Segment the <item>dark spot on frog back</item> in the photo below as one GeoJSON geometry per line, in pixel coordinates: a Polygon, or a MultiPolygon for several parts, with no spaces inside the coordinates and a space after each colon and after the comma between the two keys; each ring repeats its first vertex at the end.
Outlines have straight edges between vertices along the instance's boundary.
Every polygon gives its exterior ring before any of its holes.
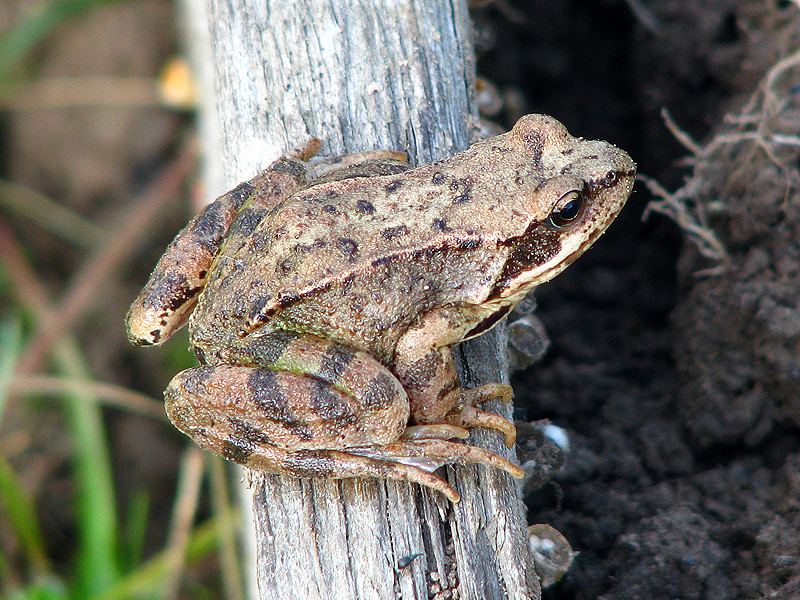
{"type": "Polygon", "coordinates": [[[407,226],[403,224],[396,226],[387,228],[382,231],[381,234],[384,239],[388,241],[408,234],[409,230],[407,226]]]}
{"type": "Polygon", "coordinates": [[[458,250],[468,251],[473,250],[480,246],[482,242],[482,238],[479,237],[475,238],[458,238],[456,241],[456,246],[458,250]]]}
{"type": "Polygon", "coordinates": [[[292,248],[292,252],[299,255],[304,255],[318,251],[324,248],[329,244],[325,239],[318,238],[313,243],[307,244],[309,243],[297,244],[292,248]]]}
{"type": "Polygon", "coordinates": [[[149,291],[143,302],[146,307],[163,308],[169,315],[199,293],[202,289],[202,285],[196,286],[191,286],[187,277],[184,273],[171,271],[162,272],[161,277],[155,277],[149,291]]]}
{"type": "MultiPolygon", "coordinates": [[[[226,232],[229,223],[227,214],[230,208],[222,203],[214,202],[205,208],[197,217],[191,227],[191,234],[192,242],[200,247],[206,252],[212,255],[216,253],[226,232]]],[[[247,187],[252,191],[252,186],[248,184],[242,184],[236,189],[247,187]]],[[[233,200],[234,196],[227,196],[233,200]]]]}
{"type": "Polygon", "coordinates": [[[453,200],[453,204],[462,204],[472,200],[472,195],[473,181],[468,177],[463,178],[453,179],[450,183],[450,189],[457,193],[453,200]]]}
{"type": "Polygon", "coordinates": [[[283,422],[292,420],[292,416],[287,399],[284,394],[278,378],[278,372],[268,369],[253,369],[248,378],[247,387],[251,392],[252,396],[250,400],[254,407],[259,410],[260,415],[272,421],[283,422]]]}
{"type": "Polygon", "coordinates": [[[229,233],[229,237],[247,237],[251,235],[266,215],[266,211],[262,208],[258,207],[246,206],[240,212],[231,226],[229,233]]]}
{"type": "Polygon", "coordinates": [[[381,410],[392,405],[398,398],[397,386],[388,373],[380,373],[371,380],[363,399],[364,405],[367,409],[381,410]]]}
{"type": "Polygon", "coordinates": [[[357,415],[353,412],[347,402],[342,399],[339,395],[335,394],[330,386],[322,380],[314,380],[312,385],[311,392],[310,406],[316,416],[328,427],[334,429],[339,429],[354,425],[358,419],[357,415]]]}
{"type": "Polygon", "coordinates": [[[385,187],[386,192],[391,194],[395,192],[402,187],[404,181],[397,179],[387,184],[385,187]]]}
{"type": "Polygon", "coordinates": [[[236,210],[239,210],[244,204],[247,199],[252,195],[255,190],[255,186],[249,182],[243,182],[224,196],[236,210]]]}
{"type": "Polygon", "coordinates": [[[357,201],[356,208],[358,212],[365,214],[373,214],[375,210],[373,204],[367,200],[361,199],[357,201]]]}
{"type": "Polygon", "coordinates": [[[532,163],[535,165],[540,162],[542,155],[544,143],[544,138],[540,131],[530,130],[524,133],[522,137],[532,157],[532,163]]]}
{"type": "Polygon", "coordinates": [[[284,393],[281,383],[282,373],[266,369],[254,369],[248,380],[248,389],[252,390],[251,404],[257,409],[261,418],[283,425],[287,429],[294,435],[304,440],[312,439],[313,433],[308,425],[297,417],[291,409],[291,403],[284,393]]]}
{"type": "Polygon", "coordinates": [[[446,223],[444,219],[439,218],[435,218],[432,223],[432,228],[438,231],[445,232],[449,232],[453,231],[446,223]]]}
{"type": "MultiPolygon", "coordinates": [[[[254,445],[249,440],[240,438],[234,438],[223,441],[220,452],[221,456],[226,459],[244,465],[253,453],[254,449],[254,445]]],[[[231,429],[235,430],[245,428],[246,424],[240,421],[241,426],[236,425],[232,422],[230,422],[231,429]]]]}
{"type": "Polygon", "coordinates": [[[276,161],[270,166],[269,170],[275,172],[287,173],[288,174],[299,183],[303,183],[306,180],[307,174],[306,168],[304,163],[295,159],[283,157],[276,161]]]}
{"type": "Polygon", "coordinates": [[[358,243],[354,239],[350,238],[339,238],[336,243],[337,247],[342,251],[350,262],[357,260],[358,254],[358,243]]]}
{"type": "Polygon", "coordinates": [[[279,330],[262,337],[254,339],[250,344],[231,349],[231,355],[238,364],[247,365],[255,364],[268,367],[275,365],[289,348],[291,343],[301,335],[289,330],[279,330]]]}
{"type": "Polygon", "coordinates": [[[378,268],[387,266],[391,264],[397,257],[396,255],[391,255],[387,256],[381,257],[372,261],[371,266],[374,268],[378,268]]]}
{"type": "Polygon", "coordinates": [[[326,351],[320,363],[317,376],[327,382],[332,383],[336,383],[340,381],[341,377],[355,358],[355,352],[343,345],[334,343],[326,351]]]}
{"type": "Polygon", "coordinates": [[[298,265],[298,261],[296,256],[291,256],[283,260],[278,263],[277,268],[282,276],[286,276],[292,273],[296,270],[298,265]]]}
{"type": "Polygon", "coordinates": [[[226,459],[231,460],[240,464],[245,464],[253,453],[255,447],[264,445],[268,445],[272,442],[265,433],[246,421],[236,417],[230,416],[228,422],[232,435],[222,444],[221,453],[226,459]]]}
{"type": "Polygon", "coordinates": [[[468,202],[472,199],[472,186],[470,185],[454,199],[454,204],[460,204],[468,202]]]}

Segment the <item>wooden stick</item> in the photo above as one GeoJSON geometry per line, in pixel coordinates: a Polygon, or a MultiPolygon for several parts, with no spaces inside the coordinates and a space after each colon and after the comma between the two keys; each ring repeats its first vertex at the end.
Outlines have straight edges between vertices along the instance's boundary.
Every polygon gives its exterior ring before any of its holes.
{"type": "MultiPolygon", "coordinates": [[[[259,0],[212,1],[211,32],[227,185],[231,187],[269,165],[278,155],[314,136],[323,139],[323,156],[372,149],[403,149],[417,165],[448,156],[467,147],[477,124],[474,102],[474,59],[466,3],[429,0],[259,0]]],[[[262,599],[350,600],[451,598],[455,587],[460,600],[524,599],[541,597],[527,541],[524,513],[517,482],[503,473],[480,467],[447,467],[447,476],[463,498],[458,505],[417,486],[379,480],[309,480],[253,473],[258,585],[262,599]]],[[[464,345],[465,385],[507,380],[504,341],[496,334],[464,345]]],[[[477,432],[470,440],[502,455],[506,453],[497,433],[477,432]]],[[[510,406],[501,408],[510,417],[510,406]]]]}

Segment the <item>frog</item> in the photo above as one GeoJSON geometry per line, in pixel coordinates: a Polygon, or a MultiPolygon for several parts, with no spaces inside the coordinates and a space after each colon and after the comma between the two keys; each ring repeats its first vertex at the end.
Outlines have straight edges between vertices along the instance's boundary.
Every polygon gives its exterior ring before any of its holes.
{"type": "Polygon", "coordinates": [[[625,152],[608,142],[574,137],[554,117],[532,114],[521,117],[509,132],[476,142],[460,154],[413,168],[400,151],[376,150],[325,158],[316,156],[322,143],[315,137],[286,153],[260,174],[217,199],[194,218],[169,245],[127,315],[127,335],[135,346],[160,345],[188,322],[190,347],[200,364],[176,375],[164,391],[166,411],[173,424],[202,447],[257,472],[330,479],[377,478],[421,484],[458,503],[460,495],[436,470],[446,465],[480,464],[522,478],[521,467],[495,453],[465,442],[475,427],[498,431],[509,448],[515,443],[515,426],[509,419],[480,407],[489,399],[511,400],[511,386],[498,382],[465,389],[461,384],[452,352],[454,346],[494,328],[532,289],[558,275],[597,240],[619,213],[631,193],[637,166],[625,152]]]}

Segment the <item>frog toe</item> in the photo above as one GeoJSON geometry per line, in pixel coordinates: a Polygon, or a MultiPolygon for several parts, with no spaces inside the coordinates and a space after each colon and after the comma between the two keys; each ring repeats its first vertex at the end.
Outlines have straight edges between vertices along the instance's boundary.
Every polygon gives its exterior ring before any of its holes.
{"type": "Polygon", "coordinates": [[[506,446],[510,448],[516,443],[516,426],[504,417],[498,414],[478,409],[471,405],[467,404],[461,410],[446,417],[447,422],[456,426],[468,429],[479,427],[497,430],[504,435],[506,446]]]}
{"type": "Polygon", "coordinates": [[[270,473],[284,473],[299,477],[336,479],[355,478],[379,478],[416,483],[440,492],[453,502],[458,502],[461,496],[444,480],[436,476],[428,469],[417,465],[352,453],[348,451],[329,450],[303,451],[288,451],[271,448],[262,449],[258,447],[247,459],[245,463],[248,467],[270,473]]]}
{"type": "Polygon", "coordinates": [[[375,446],[347,449],[348,453],[372,458],[379,460],[393,461],[400,464],[412,465],[426,471],[431,472],[447,464],[465,464],[470,463],[481,464],[502,470],[517,478],[525,477],[522,469],[508,460],[482,448],[466,444],[436,438],[399,441],[381,446],[375,446]]]}
{"type": "Polygon", "coordinates": [[[407,440],[432,439],[442,439],[447,440],[456,438],[461,439],[466,439],[470,436],[468,429],[457,425],[446,423],[431,424],[417,425],[407,427],[400,438],[407,440]]]}

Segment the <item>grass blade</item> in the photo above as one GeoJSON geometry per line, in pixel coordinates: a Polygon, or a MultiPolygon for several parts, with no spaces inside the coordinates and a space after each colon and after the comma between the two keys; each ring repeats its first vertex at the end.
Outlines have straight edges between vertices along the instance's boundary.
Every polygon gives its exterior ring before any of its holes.
{"type": "Polygon", "coordinates": [[[131,572],[142,560],[147,528],[150,500],[148,493],[143,489],[139,489],[133,495],[130,501],[122,533],[123,539],[120,561],[121,569],[123,573],[131,572]]]}
{"type": "Polygon", "coordinates": [[[15,365],[22,349],[23,339],[21,318],[17,315],[9,315],[0,324],[0,423],[1,425],[15,365]]]}
{"type": "MultiPolygon", "coordinates": [[[[89,393],[73,393],[65,396],[65,410],[75,445],[73,466],[76,484],[76,510],[80,539],[77,569],[76,593],[78,597],[90,597],[112,587],[119,579],[116,504],[110,458],[98,399],[89,393]]],[[[57,344],[55,351],[55,359],[59,370],[67,377],[85,379],[90,377],[76,342],[69,336],[57,344]]]]}
{"type": "MultiPolygon", "coordinates": [[[[174,559],[172,549],[168,548],[149,560],[129,575],[120,580],[118,584],[106,592],[94,598],[93,600],[126,600],[132,597],[139,597],[152,594],[160,589],[164,580],[174,567],[174,559]]],[[[228,513],[224,518],[215,517],[196,527],[190,535],[186,549],[186,560],[191,563],[207,556],[213,551],[219,542],[220,531],[238,526],[241,515],[228,513]]]]}
{"type": "Polygon", "coordinates": [[[0,456],[0,502],[6,515],[8,524],[14,531],[27,558],[27,562],[36,576],[40,576],[47,572],[50,568],[42,533],[39,527],[35,512],[34,504],[26,494],[19,480],[6,460],[0,456]]]}

